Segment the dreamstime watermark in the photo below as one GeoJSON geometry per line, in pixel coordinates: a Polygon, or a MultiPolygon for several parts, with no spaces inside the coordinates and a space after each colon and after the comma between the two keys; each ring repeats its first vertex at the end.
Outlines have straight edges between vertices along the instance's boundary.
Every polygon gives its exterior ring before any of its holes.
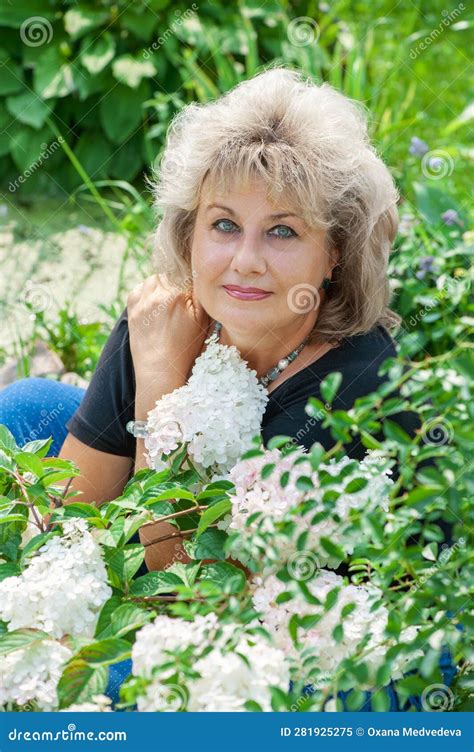
{"type": "Polygon", "coordinates": [[[287,294],[287,304],[291,311],[295,313],[304,314],[317,309],[320,305],[320,297],[318,289],[313,285],[309,283],[299,283],[291,287],[287,294]]]}
{"type": "Polygon", "coordinates": [[[25,286],[20,295],[20,301],[27,309],[32,311],[35,314],[43,312],[51,305],[52,297],[49,290],[44,285],[28,280],[25,284],[25,286]]]}
{"type": "Polygon", "coordinates": [[[462,295],[469,290],[470,284],[469,279],[455,279],[451,277],[448,277],[441,288],[436,293],[430,301],[421,309],[416,314],[412,314],[409,319],[405,322],[407,326],[414,327],[441,301],[447,297],[453,298],[458,295],[462,295]]]}
{"type": "Polygon", "coordinates": [[[186,165],[186,158],[182,152],[174,150],[170,152],[166,150],[160,162],[159,170],[162,175],[164,172],[182,174],[183,171],[186,165]]]}
{"type": "Polygon", "coordinates": [[[315,553],[311,551],[303,551],[295,551],[289,558],[287,562],[287,570],[289,575],[295,580],[299,582],[308,580],[313,578],[317,570],[321,569],[319,559],[315,553]]]}
{"type": "Polygon", "coordinates": [[[307,701],[308,696],[313,696],[319,689],[324,689],[331,684],[333,677],[330,673],[326,673],[319,676],[309,685],[305,687],[303,692],[291,706],[289,711],[298,712],[300,709],[307,701]]]}
{"type": "Polygon", "coordinates": [[[23,184],[56,150],[65,141],[60,135],[58,139],[50,144],[42,143],[41,146],[41,152],[38,158],[20,175],[14,181],[9,183],[9,191],[13,193],[19,188],[19,185],[23,184]]]}
{"type": "Polygon", "coordinates": [[[435,417],[430,419],[429,419],[423,427],[421,433],[421,438],[424,444],[427,444],[433,446],[443,446],[450,443],[452,441],[454,434],[454,430],[452,425],[445,417],[435,417]]]}
{"type": "Polygon", "coordinates": [[[294,46],[303,47],[318,43],[320,35],[320,30],[318,24],[313,18],[306,16],[302,16],[291,20],[287,29],[287,35],[289,42],[294,46]]]}
{"type": "Polygon", "coordinates": [[[41,16],[31,16],[24,21],[20,28],[20,37],[22,42],[29,47],[37,47],[50,42],[53,36],[53,29],[51,23],[45,18],[41,16]]]}
{"type": "Polygon", "coordinates": [[[302,427],[296,432],[295,436],[291,437],[288,442],[285,443],[281,449],[284,451],[289,449],[293,446],[297,447],[301,445],[303,449],[305,447],[301,443],[302,439],[307,435],[310,430],[326,416],[327,412],[331,410],[331,406],[329,403],[325,403],[325,410],[320,409],[307,419],[302,427]]]}
{"type": "Polygon", "coordinates": [[[58,402],[57,407],[53,408],[48,411],[44,409],[40,413],[42,417],[35,429],[32,429],[26,438],[27,441],[35,441],[40,433],[49,426],[51,422],[55,420],[61,413],[64,409],[64,405],[62,402],[58,402]]]}
{"type": "Polygon", "coordinates": [[[425,688],[422,693],[421,702],[423,709],[428,712],[446,712],[452,710],[455,698],[454,694],[450,688],[443,684],[432,684],[425,688]]]}
{"type": "Polygon", "coordinates": [[[38,731],[20,730],[15,727],[7,734],[10,741],[20,741],[24,742],[35,741],[49,742],[58,741],[127,741],[127,731],[78,731],[75,723],[69,723],[66,729],[54,731],[44,730],[38,731]]]}
{"type": "Polygon", "coordinates": [[[422,174],[428,179],[439,180],[450,176],[454,169],[454,160],[448,152],[442,149],[435,149],[427,152],[423,155],[421,165],[422,174]]]}
{"type": "Polygon", "coordinates": [[[148,314],[143,318],[142,322],[143,326],[148,327],[160,314],[164,312],[169,304],[181,293],[189,289],[190,282],[198,275],[193,269],[192,274],[188,276],[170,292],[165,299],[148,314]]]}
{"type": "Polygon", "coordinates": [[[465,538],[460,537],[456,543],[451,546],[443,545],[436,562],[426,573],[416,580],[416,581],[411,587],[409,592],[413,593],[417,592],[432,575],[446,564],[458,550],[464,548],[465,542],[465,538]]]}
{"type": "Polygon", "coordinates": [[[183,12],[180,10],[176,10],[175,13],[176,18],[166,29],[147,49],[143,51],[142,55],[145,60],[148,60],[153,52],[157,51],[161,47],[176,33],[176,29],[185,21],[192,17],[200,7],[194,2],[192,5],[183,12]]]}
{"type": "Polygon", "coordinates": [[[452,24],[465,9],[465,5],[463,3],[459,3],[459,5],[451,11],[443,10],[442,13],[443,18],[437,27],[428,35],[415,47],[410,50],[410,57],[413,61],[434,42],[444,31],[447,28],[452,24]]]}
{"type": "Polygon", "coordinates": [[[154,685],[149,685],[147,692],[147,702],[151,701],[155,712],[178,712],[183,711],[186,707],[188,699],[187,693],[184,687],[176,684],[159,684],[158,686],[154,685]]]}

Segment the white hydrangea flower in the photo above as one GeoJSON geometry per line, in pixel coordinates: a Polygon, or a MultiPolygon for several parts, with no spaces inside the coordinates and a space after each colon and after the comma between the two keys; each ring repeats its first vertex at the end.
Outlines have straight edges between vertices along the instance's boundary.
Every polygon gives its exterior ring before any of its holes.
{"type": "MultiPolygon", "coordinates": [[[[333,607],[326,612],[320,607],[308,603],[301,594],[282,604],[276,604],[275,600],[279,594],[286,590],[286,585],[271,574],[267,578],[254,577],[252,583],[254,606],[261,616],[263,625],[272,635],[274,644],[290,656],[296,657],[297,653],[288,630],[289,621],[294,613],[300,616],[322,614],[322,618],[305,632],[299,629],[299,639],[305,649],[310,648],[318,660],[318,669],[328,674],[333,673],[344,659],[355,654],[359,643],[370,632],[370,639],[364,651],[369,651],[363,659],[369,670],[369,682],[365,688],[371,687],[377,670],[384,661],[387,650],[395,641],[388,641],[384,634],[388,619],[388,610],[382,603],[372,612],[371,607],[382,598],[382,591],[372,585],[345,585],[342,577],[331,571],[320,570],[314,578],[306,583],[310,593],[324,603],[328,593],[336,587],[340,588],[337,601],[333,607]],[[341,622],[344,632],[342,640],[338,644],[332,634],[334,629],[341,622]],[[354,610],[341,619],[342,609],[349,603],[355,603],[354,610]]],[[[407,657],[401,655],[395,661],[392,668],[392,678],[399,678],[407,657]]],[[[411,642],[416,636],[418,627],[408,627],[401,633],[400,642],[411,642]]]]}
{"type": "Polygon", "coordinates": [[[100,609],[113,592],[107,583],[107,571],[101,556],[100,548],[87,528],[86,521],[75,518],[64,522],[62,536],[55,536],[48,540],[30,560],[29,564],[20,575],[6,578],[0,583],[0,618],[8,623],[9,631],[24,627],[38,628],[57,638],[67,635],[93,637],[100,609]]]}
{"type": "Polygon", "coordinates": [[[361,538],[361,530],[351,534],[349,528],[351,509],[378,510],[387,515],[389,509],[388,492],[393,482],[388,476],[391,472],[384,457],[374,453],[368,453],[361,462],[350,460],[347,456],[338,461],[333,458],[327,463],[321,463],[318,471],[314,471],[303,449],[283,456],[278,449],[264,451],[262,455],[240,461],[230,470],[229,479],[235,484],[235,492],[231,495],[232,507],[231,513],[217,525],[223,530],[240,532],[240,539],[233,545],[232,556],[247,564],[251,555],[248,548],[252,546],[252,536],[258,533],[272,533],[276,530],[275,523],[285,519],[292,519],[296,524],[296,533],[289,538],[282,536],[272,540],[284,560],[296,552],[296,543],[299,533],[309,531],[305,549],[317,553],[318,565],[337,568],[342,560],[327,553],[320,545],[320,540],[323,536],[340,546],[346,555],[350,555],[361,538]],[[339,517],[340,522],[328,517],[316,523],[310,522],[313,517],[324,510],[323,497],[329,487],[341,494],[334,503],[333,512],[339,517]],[[321,486],[319,476],[322,470],[336,477],[350,463],[354,463],[354,470],[346,475],[343,479],[328,486],[321,486]],[[317,505],[306,515],[289,516],[290,511],[303,502],[312,498],[317,505]],[[359,491],[351,493],[346,491],[348,484],[356,477],[367,479],[367,485],[359,491]],[[311,479],[314,487],[305,491],[297,487],[297,480],[301,475],[311,479]],[[260,473],[266,464],[276,464],[271,474],[263,480],[260,473]],[[261,517],[247,526],[248,517],[261,512],[261,517]],[[285,472],[289,474],[286,486],[281,486],[280,479],[285,472]],[[294,464],[301,457],[301,462],[294,464]]]}
{"type": "Polygon", "coordinates": [[[244,452],[251,448],[251,439],[260,433],[262,419],[268,399],[267,391],[258,381],[255,371],[248,368],[235,346],[220,345],[216,334],[212,334],[206,341],[208,347],[196,361],[187,384],[162,397],[148,414],[147,426],[150,433],[145,440],[147,463],[156,470],[162,470],[168,465],[160,459],[162,454],[169,455],[181,444],[187,443],[187,451],[192,461],[199,467],[210,472],[226,474],[244,452]]]}
{"type": "Polygon", "coordinates": [[[145,692],[136,702],[139,712],[173,711],[185,709],[190,712],[236,712],[245,710],[245,704],[249,699],[259,703],[264,711],[271,711],[271,699],[270,686],[277,686],[284,692],[288,691],[290,675],[289,664],[282,650],[271,646],[261,635],[247,634],[241,626],[231,624],[221,625],[222,634],[217,638],[219,619],[214,613],[203,616],[198,615],[193,622],[161,616],[138,632],[135,644],[132,649],[133,674],[152,679],[145,692]],[[192,666],[201,676],[187,681],[186,690],[179,686],[164,683],[174,673],[172,668],[162,670],[157,674],[153,669],[169,659],[164,650],[182,650],[189,646],[194,646],[196,658],[192,666]],[[239,653],[245,656],[250,665],[241,657],[239,653]],[[208,647],[213,647],[208,653],[204,650],[208,647]]]}
{"type": "Polygon", "coordinates": [[[0,709],[8,703],[15,703],[21,707],[33,702],[43,711],[51,711],[57,709],[58,701],[56,689],[65,664],[72,656],[72,651],[60,643],[54,640],[39,640],[24,648],[14,651],[2,656],[0,663],[0,709]]]}
{"type": "Polygon", "coordinates": [[[111,706],[112,701],[107,695],[99,694],[92,696],[91,701],[78,704],[73,704],[68,707],[61,710],[60,712],[113,712],[111,706]]]}

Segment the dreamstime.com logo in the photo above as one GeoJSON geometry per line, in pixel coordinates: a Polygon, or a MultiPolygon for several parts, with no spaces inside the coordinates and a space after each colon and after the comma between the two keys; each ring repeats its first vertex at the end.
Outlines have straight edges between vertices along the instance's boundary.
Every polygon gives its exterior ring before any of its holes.
{"type": "Polygon", "coordinates": [[[46,742],[63,741],[104,741],[108,742],[113,741],[127,741],[127,733],[124,731],[78,731],[75,723],[69,723],[66,729],[54,731],[43,730],[39,731],[26,731],[13,728],[8,734],[8,739],[11,741],[33,742],[38,741],[46,742]]]}

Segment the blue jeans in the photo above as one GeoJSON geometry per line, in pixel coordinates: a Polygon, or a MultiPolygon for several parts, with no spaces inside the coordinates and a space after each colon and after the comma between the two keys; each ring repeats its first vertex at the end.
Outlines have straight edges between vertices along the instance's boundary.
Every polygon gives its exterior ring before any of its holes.
{"type": "MultiPolygon", "coordinates": [[[[67,434],[66,423],[76,410],[85,394],[84,389],[48,379],[31,377],[19,380],[0,391],[0,422],[10,430],[19,446],[36,439],[45,439],[52,436],[53,440],[47,456],[58,456],[67,434]]],[[[119,687],[131,672],[131,660],[126,660],[109,667],[109,680],[106,693],[115,703],[119,702],[119,687]]],[[[422,710],[420,698],[410,697],[401,708],[391,682],[385,690],[389,698],[391,712],[411,709],[422,710]]],[[[449,650],[444,650],[440,659],[440,667],[445,685],[450,686],[457,669],[453,666],[449,650]]],[[[372,711],[371,700],[373,693],[366,691],[364,704],[360,710],[372,711]]],[[[344,709],[348,709],[345,701],[349,692],[344,691],[337,694],[344,704],[344,709]]],[[[135,576],[140,576],[148,571],[144,563],[135,576]]],[[[305,690],[306,695],[311,693],[310,684],[305,690]]],[[[137,533],[133,540],[139,542],[137,533]]]]}

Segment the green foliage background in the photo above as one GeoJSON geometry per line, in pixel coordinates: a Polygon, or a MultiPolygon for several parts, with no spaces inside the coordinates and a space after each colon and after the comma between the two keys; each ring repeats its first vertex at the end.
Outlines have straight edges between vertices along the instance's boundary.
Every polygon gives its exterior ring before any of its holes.
{"type": "MultiPolygon", "coordinates": [[[[417,673],[396,683],[401,698],[442,681],[438,667],[440,632],[460,670],[452,687],[456,710],[472,709],[472,633],[470,555],[472,548],[472,465],[474,404],[469,384],[473,377],[471,267],[474,234],[469,231],[468,193],[472,155],[468,137],[472,114],[466,94],[472,22],[463,3],[447,11],[443,3],[348,2],[208,2],[198,7],[161,0],[81,3],[29,0],[0,7],[0,176],[6,204],[13,203],[11,185],[28,171],[28,178],[15,189],[15,200],[27,205],[46,195],[92,201],[107,227],[123,234],[141,269],[147,272],[150,254],[144,241],[155,225],[143,176],[159,166],[166,130],[173,114],[189,101],[207,102],[269,64],[294,65],[367,105],[374,142],[392,171],[400,189],[402,225],[390,262],[394,308],[402,315],[398,359],[386,366],[391,379],[377,393],[360,399],[350,413],[322,411],[338,452],[358,433],[367,447],[377,446],[373,435],[383,426],[385,449],[401,463],[402,472],[390,502],[396,529],[386,537],[376,519],[359,521],[372,526],[376,542],[351,563],[353,577],[375,579],[391,606],[388,636],[398,638],[402,627],[422,620],[425,627],[416,644],[425,652],[417,673]],[[424,139],[428,150],[441,154],[447,168],[444,175],[423,171],[421,156],[409,152],[412,138],[424,139]],[[405,406],[418,411],[423,425],[415,440],[410,440],[389,417],[405,406]],[[47,40],[40,44],[25,44],[26,22],[40,16],[47,40]],[[443,542],[442,522],[452,526],[453,543],[449,550],[443,542]],[[295,24],[311,35],[308,45],[295,37],[295,24]],[[403,405],[393,392],[404,384],[403,405]],[[446,223],[443,214],[455,211],[456,221],[446,223]],[[60,145],[41,160],[48,144],[60,145]],[[448,12],[457,16],[446,24],[448,12]]],[[[19,449],[4,428],[0,428],[0,578],[22,571],[24,552],[20,549],[28,507],[18,503],[20,488],[43,515],[47,512],[58,478],[72,475],[68,462],[46,457],[45,441],[19,449]]],[[[78,515],[106,532],[127,522],[128,530],[110,543],[109,575],[115,589],[113,609],[129,609],[134,566],[143,554],[129,548],[130,532],[153,501],[163,505],[171,486],[186,491],[186,479],[178,475],[166,480],[149,471],[142,471],[127,484],[122,497],[100,508],[77,503],[56,511],[56,518],[78,515]],[[118,564],[136,555],[128,569],[118,564]]],[[[121,277],[116,304],[109,309],[110,323],[81,323],[72,311],[63,309],[53,322],[40,311],[34,316],[34,334],[59,354],[69,370],[90,377],[107,336],[124,303],[126,280],[121,277]]],[[[145,623],[156,606],[140,607],[139,612],[120,611],[114,619],[105,608],[95,638],[119,640],[103,664],[128,654],[138,624],[145,623]]],[[[356,687],[364,666],[356,658],[347,663],[343,680],[356,687]]],[[[189,570],[182,571],[184,597],[194,589],[189,570]]],[[[66,674],[61,688],[68,700],[74,677],[66,674]]],[[[295,698],[279,698],[274,709],[288,709],[295,698]]],[[[186,615],[188,607],[180,601],[168,613],[186,615]]],[[[229,613],[243,616],[239,610],[225,594],[229,613]]],[[[316,696],[298,709],[315,708],[320,698],[316,696]]],[[[324,406],[312,400],[309,407],[318,415],[324,406]]],[[[28,351],[21,362],[28,376],[28,351]]],[[[206,594],[220,604],[223,594],[206,594]]],[[[6,632],[0,646],[10,650],[6,632]]]]}
{"type": "Polygon", "coordinates": [[[319,80],[327,80],[350,96],[365,102],[372,114],[372,130],[378,146],[393,169],[405,193],[411,194],[407,173],[407,136],[421,134],[430,143],[442,144],[457,161],[459,190],[468,185],[463,174],[468,153],[462,143],[467,122],[459,119],[465,109],[465,76],[469,58],[469,34],[472,24],[465,8],[444,27],[446,11],[442,2],[395,5],[383,0],[372,2],[243,2],[227,3],[215,0],[198,5],[154,0],[131,2],[59,2],[55,0],[26,0],[20,4],[2,4],[0,11],[0,131],[1,181],[6,185],[33,164],[49,144],[61,135],[66,144],[52,153],[20,188],[24,194],[70,192],[84,181],[84,170],[91,180],[113,179],[134,181],[159,158],[170,116],[185,103],[193,100],[206,101],[255,73],[263,64],[280,63],[298,66],[319,80]],[[305,44],[301,19],[318,24],[317,39],[305,44]],[[434,32],[435,36],[423,52],[412,57],[421,41],[434,32]]]}

